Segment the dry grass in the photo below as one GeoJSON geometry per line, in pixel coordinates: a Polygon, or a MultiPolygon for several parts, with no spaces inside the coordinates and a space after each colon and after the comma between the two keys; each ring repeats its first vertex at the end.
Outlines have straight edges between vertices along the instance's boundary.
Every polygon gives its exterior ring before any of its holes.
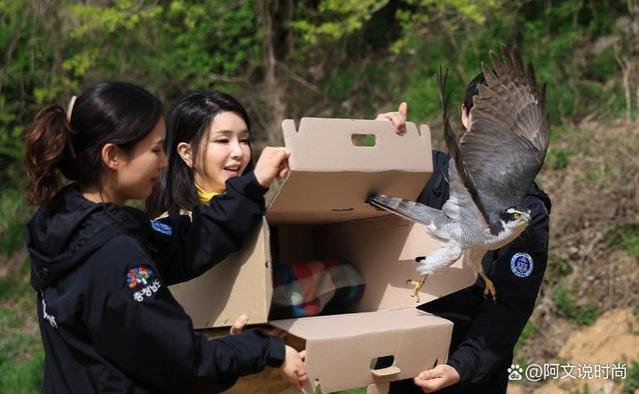
{"type": "Polygon", "coordinates": [[[517,356],[529,362],[547,362],[556,357],[561,346],[580,322],[566,317],[565,308],[557,305],[557,288],[563,287],[573,303],[567,307],[584,308],[601,313],[618,307],[634,307],[639,299],[639,148],[639,126],[620,121],[609,123],[589,122],[557,131],[558,137],[552,143],[545,166],[538,180],[552,200],[550,254],[545,281],[532,320],[538,332],[529,339],[517,356]]]}

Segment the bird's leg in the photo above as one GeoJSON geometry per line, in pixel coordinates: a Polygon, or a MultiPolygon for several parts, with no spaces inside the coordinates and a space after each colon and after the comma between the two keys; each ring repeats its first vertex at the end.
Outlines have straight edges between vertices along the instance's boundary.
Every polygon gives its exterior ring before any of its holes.
{"type": "Polygon", "coordinates": [[[483,271],[484,270],[480,270],[479,273],[482,277],[485,283],[485,286],[484,295],[488,296],[489,295],[492,297],[493,301],[497,301],[497,294],[496,289],[492,281],[486,275],[483,271]]]}
{"type": "Polygon", "coordinates": [[[449,266],[461,257],[463,251],[460,244],[453,240],[448,240],[443,246],[432,253],[428,256],[421,256],[414,259],[418,264],[417,271],[424,276],[421,281],[408,281],[413,289],[413,293],[412,296],[416,298],[416,302],[420,303],[418,292],[423,286],[427,277],[440,269],[449,266]]]}
{"type": "MultiPolygon", "coordinates": [[[[420,303],[419,292],[425,283],[426,279],[427,279],[427,275],[423,275],[421,280],[417,280],[409,279],[405,283],[410,286],[412,290],[411,297],[413,297],[416,299],[416,303],[420,303]]],[[[426,256],[422,256],[420,257],[415,258],[415,261],[419,263],[421,261],[426,259],[426,256]]]]}
{"type": "Polygon", "coordinates": [[[425,275],[424,275],[421,280],[416,280],[408,279],[406,282],[407,285],[410,285],[412,290],[411,297],[415,297],[416,301],[416,303],[420,303],[419,292],[420,290],[423,286],[426,280],[427,276],[425,275]]]}

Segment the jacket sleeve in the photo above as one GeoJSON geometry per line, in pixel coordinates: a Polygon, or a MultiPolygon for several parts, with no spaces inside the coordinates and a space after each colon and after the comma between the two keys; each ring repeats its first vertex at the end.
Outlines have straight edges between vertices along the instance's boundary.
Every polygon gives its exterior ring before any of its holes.
{"type": "Polygon", "coordinates": [[[189,280],[202,274],[231,253],[240,249],[243,241],[265,213],[263,194],[268,190],[260,185],[252,172],[242,176],[230,178],[226,183],[227,189],[226,193],[215,197],[208,204],[196,207],[192,212],[191,217],[183,215],[151,221],[151,246],[165,281],[169,285],[189,280]]]}
{"type": "Polygon", "coordinates": [[[416,201],[437,209],[441,209],[443,205],[449,198],[448,177],[448,167],[449,155],[439,151],[432,151],[433,165],[433,173],[416,201]]]}
{"type": "Polygon", "coordinates": [[[532,211],[532,220],[527,229],[515,240],[505,247],[487,255],[489,268],[486,272],[493,282],[497,291],[497,301],[485,298],[480,302],[478,310],[465,338],[453,352],[448,361],[458,372],[461,378],[460,386],[470,383],[482,383],[511,357],[515,345],[533,310],[536,298],[545,272],[548,255],[549,215],[546,207],[540,199],[534,196],[527,196],[525,206],[532,211]]]}
{"type": "Polygon", "coordinates": [[[267,366],[280,366],[284,359],[284,344],[281,338],[269,336],[258,331],[248,331],[242,334],[209,341],[193,330],[192,323],[180,305],[176,302],[156,271],[150,256],[138,240],[122,235],[106,243],[92,258],[95,266],[84,312],[84,318],[91,336],[91,341],[97,352],[138,384],[164,392],[181,392],[190,385],[197,384],[218,392],[231,386],[239,376],[259,372],[267,366]]]}

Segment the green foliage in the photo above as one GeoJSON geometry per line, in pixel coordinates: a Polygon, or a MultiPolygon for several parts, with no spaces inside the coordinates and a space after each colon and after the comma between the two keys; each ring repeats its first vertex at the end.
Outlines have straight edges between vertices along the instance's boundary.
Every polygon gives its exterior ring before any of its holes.
{"type": "Polygon", "coordinates": [[[354,389],[342,391],[337,392],[336,394],[365,394],[367,393],[367,389],[365,388],[357,388],[359,389],[354,389]]]}
{"type": "Polygon", "coordinates": [[[33,296],[33,289],[30,284],[30,263],[26,261],[22,263],[17,271],[6,276],[0,277],[0,301],[5,302],[10,302],[15,306],[18,301],[22,300],[26,297],[33,296]]]}
{"type": "Polygon", "coordinates": [[[384,5],[388,1],[384,0],[350,0],[346,1],[334,0],[326,0],[319,3],[317,8],[307,5],[303,10],[305,12],[303,17],[294,20],[290,23],[290,27],[295,31],[300,33],[304,40],[312,44],[318,43],[321,39],[338,40],[362,28],[365,22],[371,18],[374,10],[384,5]]]}
{"type": "MultiPolygon", "coordinates": [[[[269,67],[274,67],[276,85],[283,88],[283,109],[291,116],[373,117],[377,112],[394,110],[401,100],[409,101],[409,119],[422,122],[440,118],[441,109],[435,74],[440,66],[450,68],[451,109],[456,112],[464,94],[464,84],[480,71],[482,63],[489,64],[488,51],[497,49],[500,43],[519,44],[525,61],[534,63],[538,81],[548,82],[546,107],[554,127],[550,143],[556,142],[565,130],[560,125],[588,117],[620,114],[625,106],[616,56],[627,47],[613,44],[621,37],[617,21],[629,13],[624,7],[579,0],[532,2],[496,0],[404,0],[396,3],[385,0],[324,0],[309,2],[232,2],[224,0],[117,0],[101,2],[7,0],[0,2],[0,168],[0,255],[13,255],[23,244],[22,226],[30,210],[24,203],[23,145],[21,135],[41,106],[54,102],[62,104],[89,84],[103,79],[122,79],[136,82],[154,92],[167,103],[191,89],[219,89],[233,92],[243,103],[250,103],[258,124],[270,116],[267,97],[259,97],[269,67]],[[273,45],[274,66],[265,55],[267,44],[273,45]]],[[[38,392],[42,354],[34,333],[25,334],[19,312],[0,310],[0,392],[38,392]]],[[[17,271],[0,279],[0,302],[20,305],[33,296],[28,280],[29,264],[23,263],[17,271]]],[[[579,305],[567,289],[558,285],[552,296],[561,314],[580,324],[591,324],[599,313],[593,305],[579,305]]],[[[639,257],[639,225],[627,225],[616,229],[610,239],[611,245],[621,245],[631,256],[639,257]]],[[[550,147],[547,158],[549,167],[559,170],[569,167],[572,149],[550,147]]],[[[562,259],[549,267],[550,275],[558,278],[571,274],[572,266],[562,259]]],[[[602,163],[586,170],[587,179],[594,183],[602,181],[607,169],[602,163]]],[[[524,329],[518,345],[523,345],[536,331],[531,322],[524,329]]],[[[434,127],[433,136],[438,140],[441,131],[434,127]]]]}
{"type": "Polygon", "coordinates": [[[0,279],[0,337],[0,393],[36,393],[41,391],[44,356],[37,326],[33,326],[33,316],[35,309],[35,294],[29,283],[29,263],[23,263],[20,269],[0,279]]]}
{"type": "Polygon", "coordinates": [[[327,96],[331,101],[340,102],[349,98],[352,93],[353,88],[357,82],[358,76],[354,70],[347,70],[335,75],[335,77],[327,82],[327,96]]]}
{"type": "Polygon", "coordinates": [[[173,1],[163,15],[164,20],[160,38],[164,42],[172,42],[174,46],[172,51],[159,57],[163,74],[178,81],[188,81],[191,87],[206,87],[216,80],[213,74],[235,76],[243,69],[255,67],[259,63],[261,54],[261,37],[257,28],[257,18],[252,2],[229,2],[221,0],[203,2],[199,4],[187,1],[173,1]]]}
{"type": "Polygon", "coordinates": [[[521,350],[521,348],[525,346],[529,339],[536,333],[537,329],[536,325],[532,321],[528,321],[524,327],[520,336],[516,344],[514,352],[516,353],[521,350]]]}
{"type": "Polygon", "coordinates": [[[592,325],[596,321],[600,314],[600,313],[596,306],[589,304],[584,304],[586,305],[579,306],[577,310],[577,314],[575,318],[576,322],[581,325],[592,325]]]}
{"type": "MultiPolygon", "coordinates": [[[[578,0],[540,2],[509,2],[502,0],[408,0],[393,3],[385,0],[296,2],[245,2],[176,0],[164,1],[115,0],[111,2],[29,2],[25,0],[11,0],[0,3],[0,48],[6,61],[0,72],[0,181],[11,186],[23,177],[20,162],[23,152],[20,135],[43,103],[55,102],[65,104],[71,95],[79,93],[88,83],[103,79],[122,79],[135,81],[170,102],[189,89],[214,88],[235,92],[243,102],[255,100],[252,106],[258,119],[268,118],[269,106],[253,96],[270,62],[262,53],[267,36],[274,50],[277,77],[286,90],[286,106],[290,115],[375,116],[380,107],[406,99],[410,107],[410,119],[421,122],[439,118],[441,109],[434,76],[439,66],[449,67],[453,110],[463,98],[465,82],[477,74],[483,61],[488,64],[488,49],[498,49],[499,42],[520,44],[525,59],[535,64],[539,81],[548,81],[547,108],[553,122],[624,110],[624,104],[614,43],[619,34],[616,21],[627,14],[625,8],[578,0]],[[292,75],[306,87],[288,83],[292,75]]],[[[570,151],[550,149],[549,160],[551,167],[561,169],[569,164],[570,151]]],[[[591,176],[599,180],[600,169],[593,169],[591,176]]]]}
{"type": "Polygon", "coordinates": [[[11,256],[24,245],[24,229],[25,219],[29,211],[25,204],[23,195],[18,190],[8,190],[0,194],[0,256],[11,256]]]}
{"type": "Polygon", "coordinates": [[[634,394],[639,388],[639,361],[633,361],[627,371],[627,377],[624,383],[622,394],[634,394]]]}
{"type": "Polygon", "coordinates": [[[0,182],[5,190],[15,185],[16,180],[21,178],[21,161],[23,150],[20,135],[25,125],[29,123],[32,116],[31,107],[34,103],[33,91],[35,86],[47,86],[50,79],[49,71],[51,67],[47,63],[52,53],[51,46],[45,43],[43,39],[45,37],[43,21],[38,19],[34,9],[39,6],[25,0],[0,2],[0,51],[3,55],[0,70],[0,136],[0,182]]]}
{"type": "Polygon", "coordinates": [[[616,77],[619,69],[611,45],[595,51],[591,49],[592,42],[603,36],[614,34],[615,19],[619,17],[616,10],[606,6],[597,4],[589,5],[579,0],[560,2],[531,2],[524,4],[517,2],[491,2],[474,8],[471,1],[468,8],[455,8],[454,2],[440,2],[451,17],[434,21],[436,12],[416,12],[412,9],[399,12],[397,17],[403,24],[404,34],[394,49],[403,55],[417,56],[431,66],[431,73],[438,64],[454,64],[456,74],[466,82],[479,71],[480,60],[486,62],[488,49],[496,50],[499,43],[520,44],[524,59],[534,63],[538,80],[549,84],[546,107],[552,121],[579,118],[603,107],[619,112],[623,109],[620,86],[616,80],[614,84],[607,83],[616,77]],[[441,51],[437,44],[440,39],[445,42],[445,51],[441,51]],[[423,30],[431,32],[429,36],[420,35],[423,30]]]}
{"type": "Polygon", "coordinates": [[[545,162],[552,168],[556,170],[563,169],[567,167],[569,163],[570,151],[566,149],[550,147],[547,152],[546,160],[545,162]]]}
{"type": "Polygon", "coordinates": [[[619,245],[623,247],[626,252],[632,257],[639,258],[639,224],[625,224],[613,229],[608,240],[608,245],[611,246],[619,245]]]}
{"type": "Polygon", "coordinates": [[[21,220],[12,220],[2,234],[2,238],[0,240],[0,254],[4,255],[9,256],[13,255],[18,249],[22,247],[24,243],[24,239],[23,235],[24,231],[24,222],[21,220]]]}
{"type": "Polygon", "coordinates": [[[17,217],[24,215],[26,208],[23,194],[18,190],[12,190],[4,190],[2,194],[0,194],[0,226],[17,217]]]}
{"type": "Polygon", "coordinates": [[[19,328],[20,322],[13,310],[6,308],[8,309],[0,309],[0,332],[9,332],[7,330],[19,328]]]}
{"type": "Polygon", "coordinates": [[[547,276],[554,279],[561,278],[570,275],[573,271],[572,265],[568,261],[564,259],[559,259],[558,261],[554,261],[548,265],[547,270],[547,276]]]}
{"type": "Polygon", "coordinates": [[[0,337],[0,393],[14,394],[29,393],[37,393],[41,391],[44,359],[44,354],[38,337],[28,333],[11,332],[0,337]]]}
{"type": "Polygon", "coordinates": [[[591,183],[596,184],[600,183],[604,177],[606,173],[606,163],[602,162],[596,163],[589,163],[586,167],[586,171],[585,173],[586,177],[591,183]]]}
{"type": "Polygon", "coordinates": [[[561,282],[553,289],[553,300],[556,307],[560,314],[566,318],[580,325],[592,325],[596,320],[600,313],[595,306],[590,304],[578,305],[575,298],[565,286],[561,282]]]}
{"type": "Polygon", "coordinates": [[[405,34],[394,43],[391,49],[394,53],[402,53],[414,51],[416,46],[424,38],[418,34],[419,29],[425,26],[441,25],[436,27],[448,30],[449,37],[454,36],[465,28],[472,29],[483,29],[491,16],[501,16],[500,10],[501,2],[496,0],[479,0],[467,1],[453,0],[443,1],[421,0],[412,0],[407,2],[407,7],[398,10],[397,19],[404,30],[405,34]],[[438,15],[448,15],[452,15],[452,18],[437,18],[438,15]]]}
{"type": "Polygon", "coordinates": [[[624,227],[621,237],[621,243],[624,248],[628,253],[630,255],[636,258],[639,258],[639,225],[628,225],[624,227]]]}

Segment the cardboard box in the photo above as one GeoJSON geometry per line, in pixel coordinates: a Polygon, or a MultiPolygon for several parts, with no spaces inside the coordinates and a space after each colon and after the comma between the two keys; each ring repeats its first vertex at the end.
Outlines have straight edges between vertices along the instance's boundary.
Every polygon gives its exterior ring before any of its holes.
{"type": "MultiPolygon", "coordinates": [[[[290,173],[268,208],[266,217],[245,243],[244,248],[197,279],[170,287],[174,295],[192,318],[196,328],[228,326],[241,314],[247,314],[253,323],[267,322],[272,292],[271,264],[309,261],[329,257],[341,257],[354,264],[363,276],[366,289],[363,297],[347,314],[275,321],[269,322],[301,340],[307,350],[307,370],[311,379],[306,391],[312,391],[319,382],[324,393],[412,377],[437,363],[445,362],[452,329],[451,322],[417,310],[405,280],[418,278],[415,257],[429,254],[439,246],[420,226],[373,208],[365,203],[367,196],[374,192],[415,200],[433,171],[429,128],[408,123],[406,134],[397,136],[389,122],[365,120],[302,118],[298,129],[291,119],[282,123],[286,147],[291,150],[290,173]],[[381,370],[372,368],[372,361],[382,356],[394,356],[393,365],[381,370]]],[[[420,294],[421,302],[427,302],[473,284],[476,276],[470,265],[461,260],[429,278],[420,294]]]]}

